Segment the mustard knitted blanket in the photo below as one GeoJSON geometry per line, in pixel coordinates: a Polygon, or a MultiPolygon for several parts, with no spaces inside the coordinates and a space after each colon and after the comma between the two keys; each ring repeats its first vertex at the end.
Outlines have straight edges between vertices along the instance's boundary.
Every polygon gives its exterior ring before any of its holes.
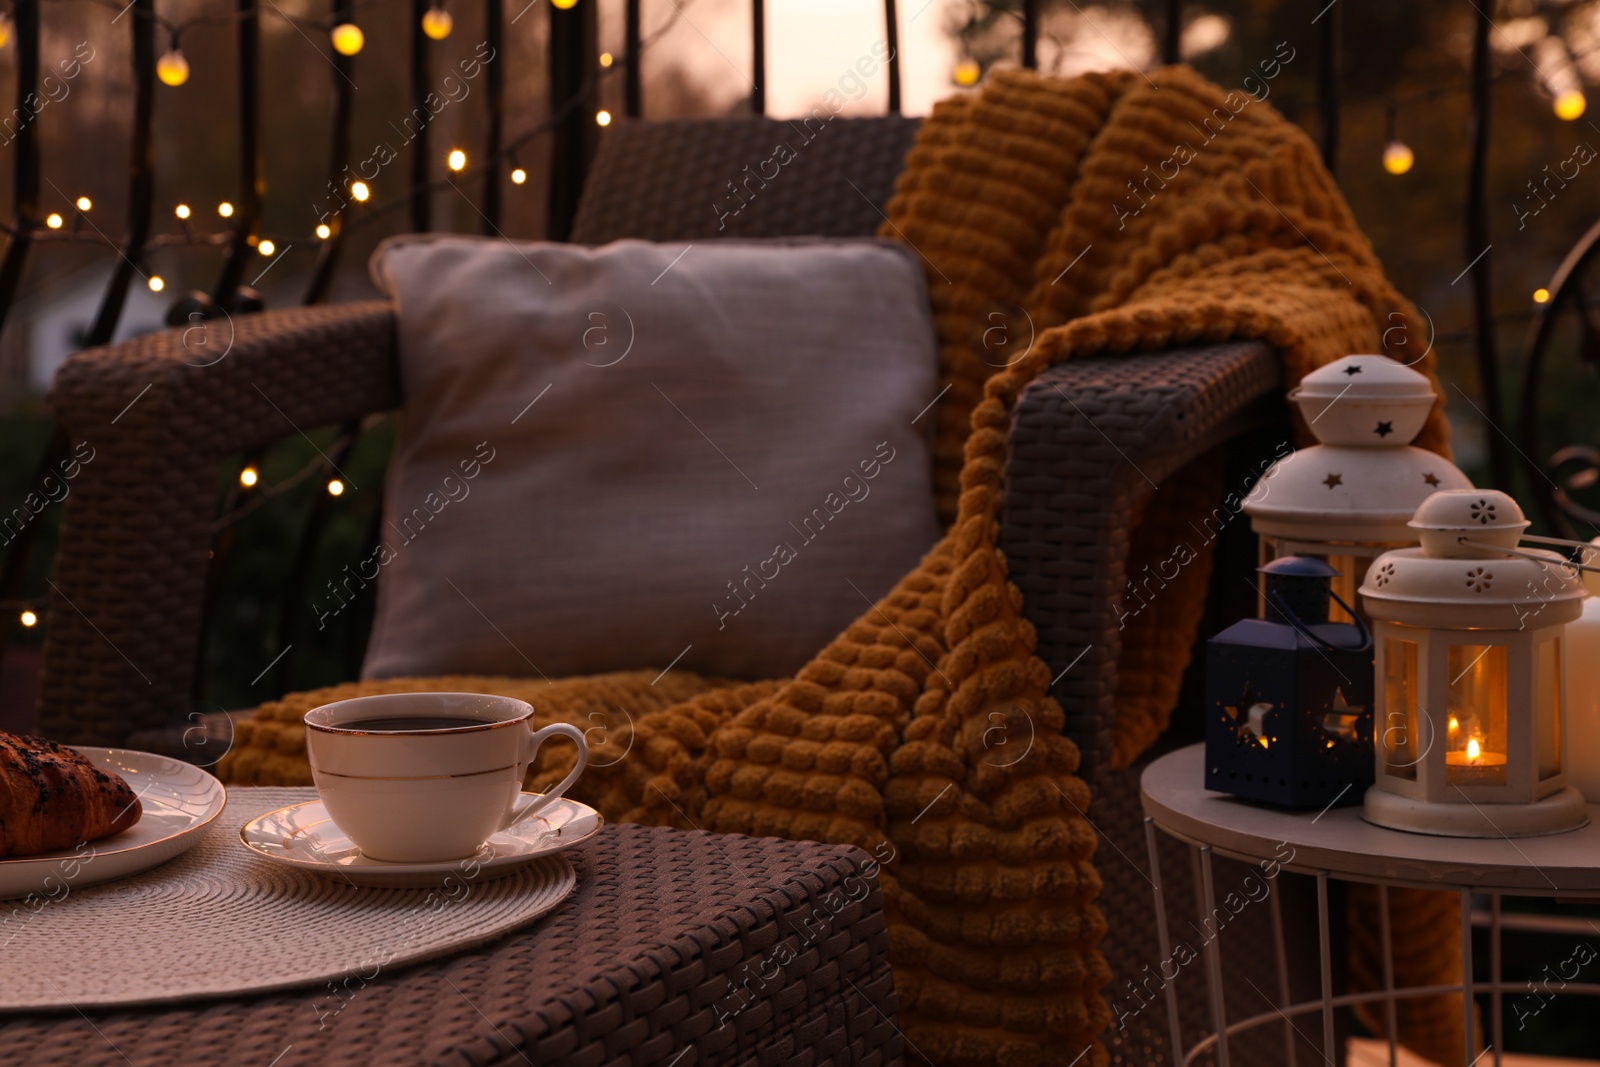
{"type": "MultiPolygon", "coordinates": [[[[576,792],[611,818],[860,845],[880,864],[907,1056],[944,1064],[1107,1063],[1100,1036],[1109,1023],[1094,831],[1083,815],[1091,803],[1043,662],[996,543],[1010,418],[1019,391],[1046,367],[1073,356],[1144,351],[1239,338],[1265,339],[1283,355],[1288,381],[1349,352],[1385,352],[1409,362],[1427,345],[1417,314],[1390,284],[1308,139],[1262,100],[1217,88],[1185,68],[1053,79],[1019,71],[997,73],[981,93],[941,103],[922,127],[881,232],[910,243],[926,262],[947,390],[938,413],[937,486],[948,533],[919,566],[791,679],[742,685],[671,674],[652,687],[653,671],[555,683],[517,679],[400,679],[301,694],[262,708],[220,769],[233,781],[306,780],[298,716],[319,701],[388,689],[473,688],[527,697],[545,719],[590,724],[598,708],[618,719],[576,792]],[[1038,334],[1027,355],[999,371],[981,358],[980,339],[995,308],[1024,310],[1038,334]],[[997,725],[1038,737],[1025,759],[1003,766],[986,759],[985,733],[997,725]]],[[[1115,729],[1116,765],[1126,765],[1164,730],[1197,623],[1204,570],[1187,616],[1146,613],[1126,633],[1115,729]]],[[[1459,1023],[1451,1046],[1447,1003],[1437,1011],[1408,1005],[1415,1043],[1432,1056],[1461,1058],[1459,1023]]],[[[1142,533],[1183,524],[1204,495],[1163,486],[1144,509],[1142,533]]],[[[1397,920],[1395,929],[1432,946],[1438,923],[1397,920]]],[[[1446,424],[1437,409],[1418,444],[1443,450],[1446,424]]],[[[1448,930],[1439,954],[1421,950],[1419,974],[1450,964],[1448,930]]],[[[1157,548],[1171,539],[1135,537],[1157,548]]]]}

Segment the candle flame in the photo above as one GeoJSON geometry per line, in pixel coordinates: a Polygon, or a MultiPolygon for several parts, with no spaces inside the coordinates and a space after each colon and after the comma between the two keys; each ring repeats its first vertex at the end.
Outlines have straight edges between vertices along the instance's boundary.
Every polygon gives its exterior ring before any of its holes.
{"type": "Polygon", "coordinates": [[[1460,723],[1458,717],[1454,715],[1450,715],[1447,722],[1448,731],[1452,734],[1458,731],[1460,723]]]}
{"type": "Polygon", "coordinates": [[[1476,737],[1468,740],[1466,751],[1468,762],[1472,764],[1477,764],[1480,759],[1480,745],[1476,737]]]}

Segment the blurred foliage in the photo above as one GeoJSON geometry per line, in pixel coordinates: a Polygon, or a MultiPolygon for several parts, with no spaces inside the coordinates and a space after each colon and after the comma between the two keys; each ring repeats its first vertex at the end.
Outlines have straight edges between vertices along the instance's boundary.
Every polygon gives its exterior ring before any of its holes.
{"type": "MultiPolygon", "coordinates": [[[[342,459],[331,451],[339,431],[333,427],[282,442],[254,463],[261,477],[254,493],[289,481],[310,469],[314,473],[265,506],[254,509],[235,525],[225,567],[218,577],[203,662],[206,703],[226,708],[248,707],[284,693],[333,684],[358,676],[375,600],[376,583],[359,582],[349,606],[340,611],[330,587],[370,554],[380,521],[384,473],[393,444],[394,418],[385,416],[360,435],[342,459]],[[339,479],[346,487],[339,497],[327,492],[330,479],[339,479]],[[325,453],[337,461],[339,472],[326,469],[325,453]]],[[[218,495],[235,492],[235,507],[247,505],[251,494],[235,490],[245,458],[226,464],[218,495]]]]}
{"type": "MultiPolygon", "coordinates": [[[[0,517],[11,516],[27,497],[39,489],[39,472],[55,425],[41,401],[35,398],[19,397],[0,410],[0,455],[6,458],[0,465],[0,517]]],[[[36,525],[26,573],[20,582],[20,596],[31,600],[47,589],[46,578],[50,572],[62,510],[60,503],[51,503],[32,521],[36,525]]],[[[6,633],[5,642],[22,646],[42,643],[43,627],[23,628],[17,622],[20,611],[7,611],[0,619],[0,626],[6,633]]],[[[0,560],[8,559],[10,554],[23,540],[19,538],[0,546],[0,560]]],[[[0,542],[11,534],[0,534],[0,542]]]]}

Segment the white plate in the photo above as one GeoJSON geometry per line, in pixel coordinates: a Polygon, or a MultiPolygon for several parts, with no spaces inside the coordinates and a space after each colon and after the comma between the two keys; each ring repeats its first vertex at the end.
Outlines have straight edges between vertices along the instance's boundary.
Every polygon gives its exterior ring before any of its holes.
{"type": "Polygon", "coordinates": [[[396,888],[437,886],[452,876],[486,880],[508,874],[542,857],[565,850],[595,835],[605,820],[594,808],[566,798],[560,798],[510,830],[492,835],[472,858],[435,863],[395,863],[366,858],[332,821],[320,800],[283,807],[248,822],[240,830],[241,842],[252,851],[275,862],[365,886],[396,888]]]}
{"type": "Polygon", "coordinates": [[[143,814],[136,824],[123,832],[68,849],[20,857],[0,858],[0,900],[35,895],[42,900],[56,900],[78,888],[134,874],[156,866],[192,848],[226,805],[226,791],[219,780],[201,768],[164,756],[128,750],[72,746],[98,767],[122,776],[140,799],[143,814]]]}

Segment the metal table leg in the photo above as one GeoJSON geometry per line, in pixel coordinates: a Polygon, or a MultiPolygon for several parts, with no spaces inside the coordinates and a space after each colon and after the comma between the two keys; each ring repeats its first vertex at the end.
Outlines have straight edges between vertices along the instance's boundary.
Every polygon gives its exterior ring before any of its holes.
{"type": "Polygon", "coordinates": [[[1462,979],[1465,1035],[1464,1040],[1464,1067],[1471,1067],[1474,1062],[1475,1029],[1474,1024],[1474,999],[1472,953],[1471,890],[1464,889],[1460,891],[1461,905],[1462,963],[1462,979]]]}
{"type": "Polygon", "coordinates": [[[1316,874],[1319,928],[1322,998],[1323,1054],[1330,1062],[1335,1062],[1335,1041],[1333,1007],[1332,952],[1327,877],[1326,871],[1316,874]]]}
{"type": "MultiPolygon", "coordinates": [[[[1207,939],[1205,949],[1209,975],[1209,996],[1217,1037],[1217,1067],[1230,1067],[1229,1046],[1220,951],[1220,928],[1216,936],[1207,939]]],[[[1203,846],[1199,849],[1202,878],[1201,882],[1203,899],[1201,920],[1204,933],[1204,923],[1214,915],[1216,910],[1211,846],[1203,846]]]]}
{"type": "Polygon", "coordinates": [[[1492,1042],[1494,1067],[1501,1067],[1503,1041],[1503,1001],[1501,961],[1501,896],[1497,893],[1491,895],[1490,955],[1492,1002],[1492,1042]]]}
{"type": "MultiPolygon", "coordinates": [[[[1279,989],[1280,1010],[1289,1008],[1293,1004],[1292,989],[1289,980],[1280,893],[1269,891],[1268,898],[1272,916],[1275,957],[1279,989]]],[[[1294,1023],[1286,1013],[1283,1019],[1283,1032],[1286,1049],[1286,1062],[1289,1067],[1297,1067],[1297,1055],[1294,1023]]]]}
{"type": "Polygon", "coordinates": [[[1398,1037],[1397,1004],[1395,995],[1394,968],[1389,889],[1388,885],[1378,885],[1378,896],[1381,954],[1385,995],[1385,1013],[1390,1067],[1398,1067],[1398,1037]]]}
{"type": "MultiPolygon", "coordinates": [[[[1172,959],[1172,954],[1155,824],[1153,818],[1145,817],[1144,823],[1154,896],[1158,937],[1163,963],[1172,959]]],[[[1166,982],[1164,991],[1168,1017],[1173,1067],[1182,1067],[1183,1053],[1176,986],[1176,975],[1173,980],[1166,982]]]]}

